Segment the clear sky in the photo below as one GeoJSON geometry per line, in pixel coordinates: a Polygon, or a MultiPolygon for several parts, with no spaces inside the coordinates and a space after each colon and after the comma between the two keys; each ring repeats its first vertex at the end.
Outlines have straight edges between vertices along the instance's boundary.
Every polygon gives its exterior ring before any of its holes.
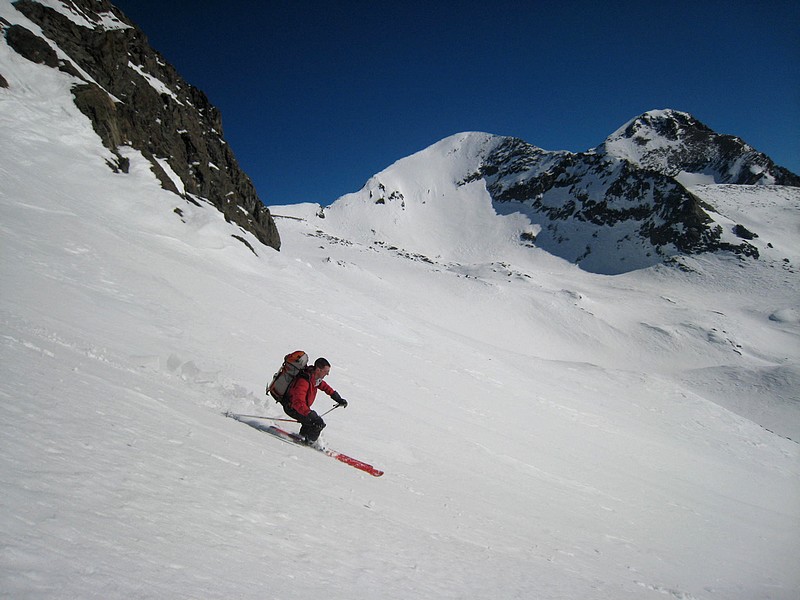
{"type": "Polygon", "coordinates": [[[740,1],[513,1],[299,0],[112,0],[144,31],[153,46],[221,110],[225,137],[266,205],[311,201],[328,204],[345,193],[359,190],[369,177],[394,162],[456,132],[479,131],[515,136],[547,150],[583,151],[596,146],[625,122],[650,109],[672,108],[688,112],[718,132],[736,135],[797,174],[800,167],[800,1],[740,1]]]}

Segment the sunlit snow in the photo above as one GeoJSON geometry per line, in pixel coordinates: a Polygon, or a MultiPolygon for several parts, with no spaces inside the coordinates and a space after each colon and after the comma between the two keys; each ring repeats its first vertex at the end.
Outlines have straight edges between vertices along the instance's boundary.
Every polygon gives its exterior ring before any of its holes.
{"type": "MultiPolygon", "coordinates": [[[[683,259],[684,269],[659,266],[614,277],[591,274],[519,241],[519,231],[538,227],[521,214],[497,215],[481,183],[459,186],[439,172],[438,189],[423,188],[382,204],[346,196],[324,211],[312,204],[274,208],[283,244],[280,254],[261,245],[204,202],[196,205],[162,189],[144,157],[129,148],[130,174],[114,173],[105,164],[110,155],[71,101],[69,76],[21,58],[0,42],[0,69],[10,88],[0,88],[0,361],[0,541],[0,591],[9,598],[376,598],[796,599],[800,593],[800,399],[798,190],[704,185],[699,193],[726,211],[726,218],[761,232],[761,261],[720,254],[683,259]],[[263,389],[285,354],[298,348],[333,362],[329,383],[351,403],[327,416],[326,444],[387,471],[377,480],[309,449],[288,445],[222,415],[225,410],[282,417],[263,389]]],[[[414,173],[399,164],[384,180],[411,190],[414,173]]],[[[332,407],[320,394],[319,410],[332,407]]]]}

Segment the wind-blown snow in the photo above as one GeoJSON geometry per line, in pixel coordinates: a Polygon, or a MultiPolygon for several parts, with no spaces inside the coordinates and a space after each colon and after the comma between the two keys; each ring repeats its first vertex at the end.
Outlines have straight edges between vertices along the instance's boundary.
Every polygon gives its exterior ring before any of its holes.
{"type": "MultiPolygon", "coordinates": [[[[534,225],[522,215],[498,216],[476,182],[453,196],[419,188],[389,201],[393,182],[385,179],[386,203],[367,204],[345,197],[323,212],[315,204],[276,208],[283,244],[280,254],[262,246],[209,205],[195,205],[161,189],[146,160],[129,148],[130,174],[115,174],[104,164],[109,155],[69,98],[69,76],[19,58],[0,43],[0,69],[10,86],[0,90],[0,361],[0,481],[0,590],[13,598],[597,598],[794,599],[800,591],[796,560],[800,546],[800,455],[798,275],[796,192],[781,188],[743,189],[758,210],[741,211],[771,233],[775,255],[758,262],[720,255],[685,259],[689,271],[659,267],[615,277],[595,276],[518,241],[518,231],[534,225]],[[351,404],[327,416],[326,444],[383,468],[387,475],[374,479],[311,450],[289,446],[221,415],[224,410],[282,416],[262,390],[285,353],[300,348],[334,363],[328,380],[351,404]],[[256,255],[232,235],[250,241],[256,255]]],[[[710,186],[703,193],[726,198],[735,191],[710,186]]],[[[332,406],[323,395],[318,401],[320,412],[332,406]]]]}

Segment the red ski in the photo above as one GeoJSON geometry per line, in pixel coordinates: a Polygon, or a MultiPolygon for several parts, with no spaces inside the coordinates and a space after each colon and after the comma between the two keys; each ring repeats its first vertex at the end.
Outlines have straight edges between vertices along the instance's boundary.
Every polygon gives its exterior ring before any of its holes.
{"type": "Polygon", "coordinates": [[[379,477],[383,475],[384,471],[378,469],[369,464],[334,450],[326,448],[318,448],[304,442],[302,437],[298,434],[289,432],[273,425],[268,425],[258,421],[259,417],[255,417],[226,412],[226,416],[233,418],[249,425],[263,432],[268,433],[286,442],[318,451],[375,477],[379,477]]]}

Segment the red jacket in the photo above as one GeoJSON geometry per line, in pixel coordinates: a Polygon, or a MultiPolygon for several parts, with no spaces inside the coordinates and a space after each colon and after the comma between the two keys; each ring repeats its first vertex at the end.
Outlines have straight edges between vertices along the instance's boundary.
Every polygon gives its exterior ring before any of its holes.
{"type": "Polygon", "coordinates": [[[315,400],[317,389],[321,390],[331,397],[336,391],[322,379],[317,386],[310,371],[307,370],[300,373],[295,379],[287,393],[288,403],[296,412],[303,416],[307,416],[311,410],[311,407],[315,400]]]}

